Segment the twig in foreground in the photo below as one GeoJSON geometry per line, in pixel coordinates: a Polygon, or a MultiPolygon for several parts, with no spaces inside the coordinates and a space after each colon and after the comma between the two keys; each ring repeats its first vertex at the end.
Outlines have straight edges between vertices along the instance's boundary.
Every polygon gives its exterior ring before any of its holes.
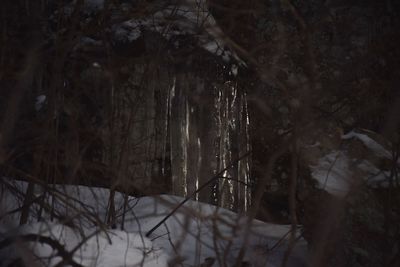
{"type": "Polygon", "coordinates": [[[170,217],[181,207],[188,201],[196,195],[196,194],[209,185],[214,181],[222,176],[222,174],[230,168],[235,164],[241,160],[247,157],[251,154],[251,151],[248,151],[234,161],[233,161],[229,164],[225,168],[215,175],[205,183],[198,188],[198,189],[188,196],[180,203],[167,215],[156,225],[150,230],[147,232],[145,236],[148,237],[159,227],[170,217]]]}

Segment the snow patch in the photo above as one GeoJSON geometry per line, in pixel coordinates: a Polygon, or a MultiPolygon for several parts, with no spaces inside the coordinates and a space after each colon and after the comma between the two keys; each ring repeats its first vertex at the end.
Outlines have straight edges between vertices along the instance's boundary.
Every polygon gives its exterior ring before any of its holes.
{"type": "MultiPolygon", "coordinates": [[[[351,187],[355,183],[363,182],[372,187],[385,187],[389,186],[390,177],[391,173],[390,170],[385,170],[377,168],[367,157],[355,158],[350,156],[349,147],[351,151],[353,143],[349,142],[348,149],[343,149],[336,151],[332,151],[326,155],[321,157],[315,165],[310,165],[311,173],[312,177],[317,180],[320,188],[325,190],[333,195],[340,197],[344,197],[348,192],[351,187]]],[[[342,140],[346,140],[355,139],[361,141],[366,148],[375,156],[381,159],[390,160],[392,157],[391,153],[376,141],[367,135],[353,131],[352,131],[342,136],[342,140]]]]}
{"type": "Polygon", "coordinates": [[[348,139],[355,138],[361,141],[364,145],[378,156],[382,158],[392,159],[391,153],[384,148],[384,147],[374,140],[365,134],[358,133],[354,131],[352,131],[342,136],[342,139],[346,140],[348,139]]]}
{"type": "Polygon", "coordinates": [[[235,76],[237,76],[238,72],[238,66],[235,64],[234,63],[231,67],[231,74],[235,76]]]}
{"type": "Polygon", "coordinates": [[[340,197],[344,197],[347,193],[351,185],[352,171],[350,170],[349,161],[348,157],[341,151],[334,151],[319,159],[318,164],[314,166],[310,166],[312,171],[311,173],[312,177],[318,181],[320,188],[325,190],[331,194],[340,197]]]}
{"type": "Polygon", "coordinates": [[[117,40],[127,42],[131,42],[140,38],[142,34],[140,21],[129,20],[119,25],[114,26],[113,31],[114,29],[114,35],[117,40]]]}
{"type": "Polygon", "coordinates": [[[40,111],[43,107],[47,98],[47,96],[45,95],[40,95],[36,97],[35,105],[35,109],[36,111],[40,111]]]}

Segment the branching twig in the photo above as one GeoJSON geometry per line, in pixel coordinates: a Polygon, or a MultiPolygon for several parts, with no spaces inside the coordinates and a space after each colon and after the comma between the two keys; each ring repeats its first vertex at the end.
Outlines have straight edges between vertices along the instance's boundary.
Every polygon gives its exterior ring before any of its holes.
{"type": "Polygon", "coordinates": [[[249,151],[234,161],[227,165],[227,167],[222,170],[214,176],[201,186],[198,189],[188,196],[180,203],[167,215],[156,225],[150,230],[146,233],[146,237],[148,237],[159,227],[170,217],[181,207],[203,189],[210,185],[213,182],[217,179],[221,177],[225,171],[226,171],[239,161],[247,157],[251,154],[251,151],[249,151]]]}

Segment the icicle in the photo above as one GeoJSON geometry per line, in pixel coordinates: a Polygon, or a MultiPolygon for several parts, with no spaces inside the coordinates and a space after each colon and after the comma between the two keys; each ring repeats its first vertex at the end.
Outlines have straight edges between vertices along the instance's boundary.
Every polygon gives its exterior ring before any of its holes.
{"type": "MultiPolygon", "coordinates": [[[[238,85],[230,81],[223,84],[212,85],[212,89],[206,87],[202,78],[187,74],[178,77],[171,89],[169,103],[171,155],[173,187],[173,193],[184,196],[193,192],[214,174],[225,168],[235,159],[249,151],[250,147],[248,128],[249,122],[246,95],[239,90],[238,85]],[[209,97],[212,90],[212,98],[209,97]]],[[[250,159],[244,159],[225,171],[223,175],[226,179],[219,179],[208,189],[203,190],[196,196],[197,200],[214,203],[222,207],[237,211],[245,211],[250,204],[250,189],[246,185],[250,185],[250,159]]]]}
{"type": "Polygon", "coordinates": [[[166,91],[165,104],[165,114],[163,122],[162,137],[162,158],[161,169],[161,173],[163,177],[166,177],[166,164],[167,158],[168,138],[168,134],[169,122],[171,118],[171,100],[174,93],[175,88],[176,76],[175,78],[174,76],[172,85],[170,89],[166,91]]]}
{"type": "Polygon", "coordinates": [[[184,101],[183,119],[181,127],[181,133],[182,137],[181,139],[182,161],[182,178],[184,190],[184,196],[186,197],[188,193],[188,146],[190,141],[189,130],[190,125],[189,114],[189,105],[188,100],[186,96],[182,96],[182,100],[184,101]]]}
{"type": "MultiPolygon", "coordinates": [[[[197,169],[197,174],[195,180],[196,178],[195,190],[197,191],[199,188],[199,181],[198,170],[200,169],[202,157],[201,159],[201,142],[199,136],[197,139],[197,145],[198,157],[196,169],[197,169]]],[[[199,198],[199,194],[197,193],[195,197],[195,200],[198,200],[199,198]]]]}
{"type": "MultiPolygon", "coordinates": [[[[217,87],[218,93],[215,101],[217,131],[218,148],[217,157],[219,160],[218,169],[223,169],[230,163],[241,155],[249,151],[249,144],[247,104],[245,94],[240,93],[236,83],[226,82],[225,84],[217,87]]],[[[249,177],[250,167],[248,159],[244,159],[224,173],[224,177],[229,179],[221,179],[218,184],[219,189],[218,193],[219,205],[232,210],[244,211],[249,206],[250,200],[250,189],[245,185],[249,184],[249,177]]]]}
{"type": "MultiPolygon", "coordinates": [[[[239,162],[238,170],[239,174],[239,180],[248,186],[241,185],[243,184],[238,185],[241,189],[239,191],[238,202],[244,204],[238,209],[243,212],[247,210],[251,203],[251,188],[249,187],[251,183],[250,178],[250,158],[246,158],[239,162]]],[[[240,131],[241,139],[239,150],[239,154],[243,154],[250,151],[249,121],[248,111],[247,106],[247,98],[246,93],[243,93],[240,102],[240,112],[239,116],[240,124],[240,131]]]]}

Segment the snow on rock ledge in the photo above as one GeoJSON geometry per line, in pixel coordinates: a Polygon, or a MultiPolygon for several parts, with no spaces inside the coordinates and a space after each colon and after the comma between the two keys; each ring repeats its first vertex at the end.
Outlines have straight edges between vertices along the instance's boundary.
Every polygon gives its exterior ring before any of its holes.
{"type": "MultiPolygon", "coordinates": [[[[123,18],[125,21],[117,23],[111,26],[115,42],[121,42],[129,44],[143,36],[143,30],[159,33],[166,41],[172,41],[176,49],[188,44],[181,44],[178,37],[186,35],[193,37],[197,41],[197,46],[202,48],[212,54],[223,59],[223,61],[234,65],[231,72],[235,77],[237,74],[238,66],[246,66],[246,63],[236,54],[231,46],[230,38],[224,33],[210,12],[207,1],[203,0],[185,0],[181,1],[162,1],[147,5],[153,6],[149,14],[141,16],[123,18]]],[[[89,14],[93,14],[104,8],[104,0],[89,0],[84,2],[84,11],[89,14]]],[[[130,2],[128,1],[120,6],[111,9],[112,15],[118,18],[122,5],[127,5],[134,9],[135,1],[130,2]]]]}
{"type": "MultiPolygon", "coordinates": [[[[352,187],[364,183],[372,187],[385,187],[389,186],[390,172],[389,168],[392,156],[382,143],[382,140],[378,141],[379,136],[372,132],[364,130],[353,130],[346,134],[341,136],[341,142],[335,147],[329,147],[330,151],[320,156],[317,162],[310,162],[309,166],[311,170],[311,176],[317,181],[320,188],[325,190],[331,194],[340,197],[345,197],[352,187]]],[[[311,146],[305,150],[311,152],[311,146]]],[[[319,151],[327,150],[323,146],[319,151]]],[[[319,142],[316,146],[322,146],[319,142]]],[[[312,149],[315,150],[314,146],[312,149]]]]}

